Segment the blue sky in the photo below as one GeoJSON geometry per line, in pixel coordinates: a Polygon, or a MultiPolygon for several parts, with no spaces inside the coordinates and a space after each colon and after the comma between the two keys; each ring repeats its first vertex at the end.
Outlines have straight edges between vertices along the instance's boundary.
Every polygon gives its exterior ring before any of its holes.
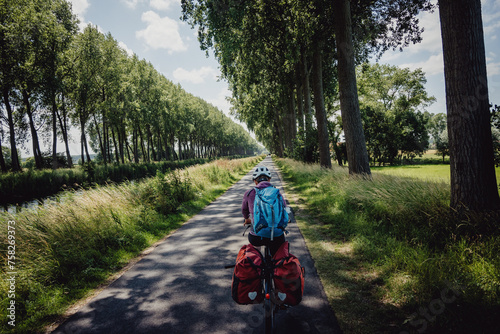
{"type": "MultiPolygon", "coordinates": [[[[180,83],[185,90],[203,99],[229,114],[230,106],[225,97],[230,95],[227,83],[218,79],[219,74],[218,65],[212,54],[207,58],[205,52],[200,50],[195,30],[180,20],[181,12],[180,0],[70,0],[73,4],[73,12],[79,16],[81,28],[90,23],[98,26],[102,33],[109,32],[129,54],[135,53],[141,58],[151,62],[157,70],[175,83],[180,83]]],[[[422,68],[428,80],[426,88],[429,94],[438,100],[426,110],[433,113],[446,112],[442,50],[438,10],[433,13],[423,13],[420,17],[420,25],[424,27],[423,42],[409,47],[402,51],[390,51],[383,55],[379,62],[413,69],[422,68]]],[[[500,0],[482,0],[490,103],[500,104],[500,0]]],[[[79,145],[74,143],[73,155],[77,153],[79,145]]]]}

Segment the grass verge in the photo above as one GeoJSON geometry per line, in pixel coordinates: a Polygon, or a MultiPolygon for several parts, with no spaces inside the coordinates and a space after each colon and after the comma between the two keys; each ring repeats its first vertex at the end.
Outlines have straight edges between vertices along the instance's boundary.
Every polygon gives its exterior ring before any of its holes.
{"type": "Polygon", "coordinates": [[[345,169],[325,170],[316,165],[307,165],[287,159],[275,159],[282,171],[289,192],[295,194],[296,218],[312,255],[329,300],[345,333],[497,333],[496,319],[500,313],[500,238],[497,226],[483,226],[481,221],[456,221],[449,211],[449,184],[397,177],[374,173],[372,182],[350,177],[345,169]]]}
{"type": "Polygon", "coordinates": [[[0,276],[0,307],[5,311],[15,301],[14,321],[15,327],[9,324],[5,315],[0,326],[0,332],[33,333],[42,331],[45,326],[55,321],[76,301],[87,296],[97,287],[122,268],[146,248],[173,231],[211,202],[249,171],[262,157],[235,160],[221,160],[164,174],[158,173],[155,177],[135,183],[99,187],[68,198],[62,203],[54,203],[36,210],[24,210],[17,214],[0,213],[0,226],[4,232],[0,233],[0,240],[3,251],[0,259],[4,264],[0,276]],[[12,249],[12,258],[9,266],[7,249],[12,249]],[[14,281],[7,281],[9,277],[14,277],[14,281]],[[8,273],[16,271],[14,275],[8,273]]]}

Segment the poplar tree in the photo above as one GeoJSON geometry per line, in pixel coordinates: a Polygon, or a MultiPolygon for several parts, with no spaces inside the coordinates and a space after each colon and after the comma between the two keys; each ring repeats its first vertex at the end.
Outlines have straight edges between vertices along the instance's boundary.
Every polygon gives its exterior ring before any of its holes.
{"type": "Polygon", "coordinates": [[[443,49],[447,108],[447,117],[451,178],[451,207],[461,213],[471,210],[475,212],[500,210],[500,200],[495,176],[493,146],[490,119],[487,77],[483,27],[480,0],[439,0],[439,8],[443,49]]]}

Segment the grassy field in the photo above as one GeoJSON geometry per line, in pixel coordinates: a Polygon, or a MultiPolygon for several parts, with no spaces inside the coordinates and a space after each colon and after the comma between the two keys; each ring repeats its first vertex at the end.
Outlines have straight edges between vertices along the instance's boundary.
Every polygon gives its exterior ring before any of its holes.
{"type": "Polygon", "coordinates": [[[372,172],[401,177],[406,177],[417,178],[423,180],[432,181],[445,182],[449,183],[450,179],[450,165],[403,165],[401,166],[393,166],[375,167],[371,167],[372,172]]]}
{"type": "MultiPolygon", "coordinates": [[[[411,165],[393,166],[375,167],[371,167],[372,173],[377,173],[399,177],[405,177],[414,178],[426,181],[450,183],[450,165],[444,165],[432,164],[430,165],[411,165]]],[[[496,174],[497,184],[500,184],[500,167],[496,167],[496,174]]]]}
{"type": "Polygon", "coordinates": [[[496,333],[498,327],[496,323],[500,310],[500,238],[497,225],[486,226],[479,221],[454,219],[449,209],[449,182],[428,182],[437,172],[431,168],[413,169],[391,169],[408,172],[416,170],[429,171],[417,177],[402,177],[383,174],[391,168],[374,173],[372,182],[350,177],[345,168],[323,169],[316,165],[306,165],[286,159],[276,159],[287,184],[286,189],[298,222],[323,283],[330,303],[337,316],[344,333],[496,333]]]}
{"type": "MultiPolygon", "coordinates": [[[[35,210],[25,210],[16,214],[0,213],[0,228],[5,232],[0,234],[0,243],[6,251],[10,245],[15,253],[8,266],[7,252],[1,253],[2,269],[0,276],[0,306],[4,311],[15,300],[15,333],[32,333],[41,332],[45,326],[57,320],[72,303],[89,295],[97,287],[118,272],[145,249],[172,232],[220,195],[231,185],[238,180],[264,156],[237,160],[221,160],[164,174],[159,173],[154,177],[139,182],[99,187],[82,191],[79,195],[68,196],[63,203],[54,203],[35,210]],[[16,271],[14,285],[8,279],[11,271],[16,271]],[[10,292],[11,287],[15,287],[15,299],[10,292]]],[[[0,325],[0,333],[12,332],[13,327],[4,318],[0,325]]]]}

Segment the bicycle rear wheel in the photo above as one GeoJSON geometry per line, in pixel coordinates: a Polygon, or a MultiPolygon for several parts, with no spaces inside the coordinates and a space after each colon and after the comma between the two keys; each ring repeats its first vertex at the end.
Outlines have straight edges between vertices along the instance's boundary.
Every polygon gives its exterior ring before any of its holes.
{"type": "Polygon", "coordinates": [[[265,322],[265,333],[270,334],[275,332],[275,318],[276,306],[273,294],[274,289],[273,282],[273,263],[271,254],[269,249],[266,245],[265,251],[264,264],[265,262],[264,277],[264,294],[265,298],[264,300],[265,322]]]}
{"type": "Polygon", "coordinates": [[[270,281],[266,281],[265,284],[266,284],[265,295],[266,297],[264,301],[265,319],[265,332],[266,334],[270,334],[274,333],[275,327],[275,320],[276,304],[274,303],[271,295],[273,290],[272,287],[272,282],[270,281]]]}
{"type": "Polygon", "coordinates": [[[265,333],[268,334],[274,333],[274,329],[275,325],[274,321],[275,313],[275,306],[270,299],[266,299],[264,304],[265,314],[265,333]]]}

